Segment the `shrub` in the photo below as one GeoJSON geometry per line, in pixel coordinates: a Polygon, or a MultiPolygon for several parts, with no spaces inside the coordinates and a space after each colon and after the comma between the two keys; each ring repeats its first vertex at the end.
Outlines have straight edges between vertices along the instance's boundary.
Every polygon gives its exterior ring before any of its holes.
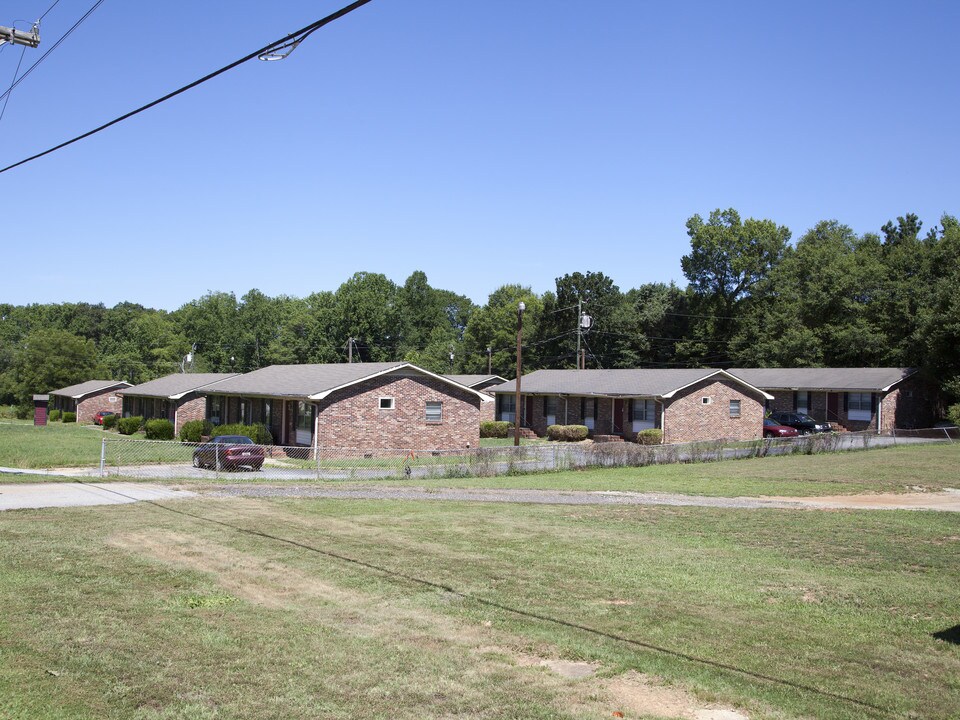
{"type": "Polygon", "coordinates": [[[211,437],[216,437],[224,435],[241,435],[249,437],[257,444],[272,444],[273,440],[271,434],[264,425],[259,423],[250,425],[235,423],[236,424],[222,425],[212,428],[211,437]]]}
{"type": "Polygon", "coordinates": [[[947,419],[951,422],[956,426],[960,427],[960,403],[952,405],[947,409],[947,419]]]}
{"type": "Polygon", "coordinates": [[[115,415],[107,415],[102,418],[102,426],[104,430],[116,428],[119,416],[114,414],[115,415]]]}
{"type": "Polygon", "coordinates": [[[32,403],[21,403],[16,406],[15,412],[17,419],[22,419],[20,420],[31,418],[34,416],[35,409],[32,403]]]}
{"type": "Polygon", "coordinates": [[[145,434],[147,439],[152,440],[173,440],[175,434],[173,422],[167,419],[160,418],[147,420],[145,424],[145,434]]]}
{"type": "Polygon", "coordinates": [[[658,445],[662,443],[663,435],[663,431],[660,429],[646,429],[637,433],[636,441],[640,444],[645,445],[658,445]]]}
{"type": "Polygon", "coordinates": [[[58,410],[51,410],[48,414],[48,421],[53,422],[57,422],[61,420],[62,411],[58,410]]]}
{"type": "Polygon", "coordinates": [[[13,405],[0,405],[0,419],[13,419],[17,417],[17,408],[13,405]]]}
{"type": "Polygon", "coordinates": [[[589,429],[585,425],[552,425],[547,428],[547,435],[548,439],[555,441],[576,442],[584,440],[588,437],[589,429]]]}
{"type": "Polygon", "coordinates": [[[76,423],[76,412],[62,412],[62,422],[67,423],[76,423]]]}
{"type": "Polygon", "coordinates": [[[512,423],[505,421],[484,421],[480,423],[480,438],[507,438],[512,427],[512,423]]]}
{"type": "Polygon", "coordinates": [[[202,436],[210,436],[213,431],[213,427],[209,420],[196,420],[186,422],[182,427],[179,434],[179,438],[183,442],[200,443],[202,436]]]}
{"type": "Polygon", "coordinates": [[[131,435],[137,432],[143,424],[143,416],[124,417],[117,421],[117,427],[120,434],[127,435],[131,435]]]}

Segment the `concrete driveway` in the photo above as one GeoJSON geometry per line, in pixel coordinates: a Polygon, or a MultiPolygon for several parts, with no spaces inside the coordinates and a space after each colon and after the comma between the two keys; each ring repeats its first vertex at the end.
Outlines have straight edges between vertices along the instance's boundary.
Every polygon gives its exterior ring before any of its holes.
{"type": "Polygon", "coordinates": [[[88,506],[122,504],[146,500],[167,500],[193,497],[196,493],[157,485],[118,482],[114,483],[74,483],[9,484],[0,486],[0,510],[36,508],[88,506]]]}

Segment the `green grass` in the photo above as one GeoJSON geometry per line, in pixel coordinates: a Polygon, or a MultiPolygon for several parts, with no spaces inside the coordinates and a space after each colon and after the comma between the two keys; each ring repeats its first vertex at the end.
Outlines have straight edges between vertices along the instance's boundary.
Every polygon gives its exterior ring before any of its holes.
{"type": "Polygon", "coordinates": [[[952,718],[960,715],[960,648],[931,636],[960,622],[960,522],[953,514],[921,512],[807,512],[648,507],[579,507],[359,501],[220,501],[173,503],[174,513],[148,505],[0,513],[0,718],[253,718],[330,717],[593,718],[630,710],[610,684],[627,671],[646,673],[759,718],[952,718]],[[597,661],[601,673],[592,679],[566,682],[528,661],[530,657],[597,661]],[[300,545],[234,530],[231,526],[290,540],[300,545]]]}
{"type": "Polygon", "coordinates": [[[0,466],[31,469],[61,467],[76,467],[99,464],[103,432],[99,427],[87,425],[53,423],[37,428],[30,423],[0,424],[0,466]]]}

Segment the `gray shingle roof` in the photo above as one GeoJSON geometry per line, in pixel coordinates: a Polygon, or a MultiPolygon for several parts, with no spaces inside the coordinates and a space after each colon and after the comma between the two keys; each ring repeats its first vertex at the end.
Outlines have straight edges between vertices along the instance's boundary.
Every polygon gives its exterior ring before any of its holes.
{"type": "Polygon", "coordinates": [[[50,391],[49,394],[74,398],[79,399],[85,396],[111,389],[117,389],[129,387],[131,384],[123,381],[109,380],[91,380],[82,383],[55,390],[50,391]]]}
{"type": "MultiPolygon", "coordinates": [[[[383,362],[379,363],[351,363],[290,365],[274,365],[226,380],[204,390],[205,393],[220,393],[232,395],[320,399],[335,390],[375,376],[406,368],[419,373],[460,384],[441,375],[436,375],[406,362],[383,362]]],[[[482,398],[483,394],[465,387],[468,392],[473,392],[482,398]]]]}
{"type": "MultiPolygon", "coordinates": [[[[712,369],[618,369],[602,370],[593,369],[589,370],[539,370],[521,377],[521,392],[532,394],[557,394],[638,397],[669,397],[676,391],[716,374],[727,375],[723,371],[712,369]]],[[[514,380],[487,389],[487,392],[499,394],[515,392],[516,384],[514,380]]],[[[751,384],[741,378],[739,382],[751,384]]]]}
{"type": "Polygon", "coordinates": [[[913,374],[914,370],[906,368],[730,368],[728,372],[759,388],[768,389],[836,390],[865,391],[885,391],[898,382],[913,374]]]}
{"type": "Polygon", "coordinates": [[[188,393],[229,378],[236,377],[237,373],[176,373],[125,389],[121,393],[126,396],[138,396],[176,399],[188,393]]]}
{"type": "Polygon", "coordinates": [[[501,383],[506,379],[496,375],[470,374],[448,374],[443,377],[445,377],[458,383],[471,388],[489,381],[497,381],[501,383]]]}

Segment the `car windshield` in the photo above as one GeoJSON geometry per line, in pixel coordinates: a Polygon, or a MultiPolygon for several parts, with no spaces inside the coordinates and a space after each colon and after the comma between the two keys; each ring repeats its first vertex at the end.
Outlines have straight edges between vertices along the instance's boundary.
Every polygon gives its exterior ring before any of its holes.
{"type": "Polygon", "coordinates": [[[775,426],[779,424],[776,421],[771,418],[765,418],[764,421],[764,425],[769,426],[775,426]]]}
{"type": "Polygon", "coordinates": [[[214,442],[228,444],[253,444],[253,441],[249,438],[245,436],[219,436],[214,442]]]}
{"type": "Polygon", "coordinates": [[[813,423],[815,422],[811,416],[803,414],[798,414],[797,417],[799,421],[804,422],[808,422],[813,423]]]}

